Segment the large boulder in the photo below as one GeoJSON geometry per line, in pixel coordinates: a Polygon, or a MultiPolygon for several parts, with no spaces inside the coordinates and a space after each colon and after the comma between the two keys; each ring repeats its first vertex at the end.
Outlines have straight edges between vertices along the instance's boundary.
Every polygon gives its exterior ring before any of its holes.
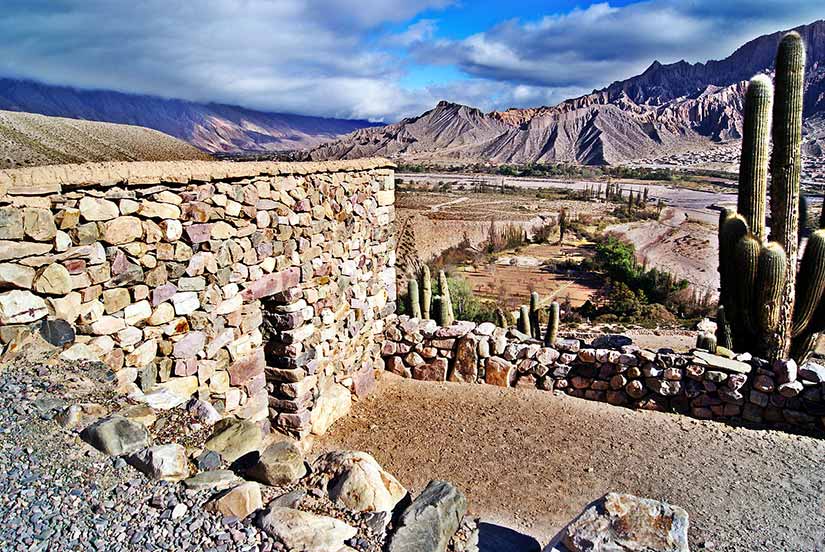
{"type": "Polygon", "coordinates": [[[259,459],[258,463],[246,473],[249,477],[264,484],[274,486],[282,486],[292,484],[306,475],[306,467],[301,453],[295,444],[289,441],[283,441],[271,445],[264,450],[259,459]]]}
{"type": "Polygon", "coordinates": [[[130,464],[153,479],[176,481],[187,478],[190,473],[189,464],[184,447],[178,444],[166,444],[153,446],[131,455],[128,460],[130,464]]]}
{"type": "Polygon", "coordinates": [[[458,529],[467,509],[467,501],[465,496],[449,482],[435,480],[430,482],[418,497],[402,512],[396,525],[397,528],[390,538],[386,552],[445,552],[450,541],[458,529]]]}
{"type": "Polygon", "coordinates": [[[204,448],[219,453],[221,457],[230,463],[251,452],[260,450],[262,443],[262,435],[260,427],[254,422],[243,420],[231,420],[218,424],[215,434],[205,443],[204,448]]]}
{"type": "Polygon", "coordinates": [[[113,415],[89,426],[81,432],[81,438],[99,450],[111,456],[120,456],[135,453],[149,446],[150,442],[149,433],[143,425],[117,415],[113,415]]]}
{"type": "Polygon", "coordinates": [[[407,494],[407,490],[390,474],[383,469],[372,456],[364,452],[346,451],[333,451],[320,456],[313,464],[313,474],[324,482],[326,489],[331,500],[351,510],[390,513],[394,508],[407,494]]]}
{"type": "Polygon", "coordinates": [[[271,506],[261,517],[259,522],[262,530],[285,545],[287,549],[305,552],[338,552],[345,548],[344,542],[356,536],[357,530],[345,523],[336,519],[289,508],[271,506]]]}
{"type": "Polygon", "coordinates": [[[640,498],[629,494],[610,493],[588,508],[565,529],[564,544],[573,552],[688,552],[688,514],[682,508],[651,499],[640,498]]]}

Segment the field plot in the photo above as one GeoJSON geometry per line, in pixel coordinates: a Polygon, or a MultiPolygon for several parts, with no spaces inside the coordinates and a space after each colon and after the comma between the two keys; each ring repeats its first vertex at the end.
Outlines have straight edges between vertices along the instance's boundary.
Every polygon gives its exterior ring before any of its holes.
{"type": "Polygon", "coordinates": [[[568,245],[532,244],[522,248],[517,252],[504,252],[498,255],[493,262],[462,267],[461,275],[467,279],[478,296],[493,300],[512,309],[529,302],[529,297],[532,290],[538,292],[546,304],[552,301],[569,301],[573,307],[579,307],[602,287],[602,281],[597,275],[578,271],[554,271],[544,264],[548,260],[556,263],[568,261],[577,262],[586,256],[592,254],[585,245],[568,245]]]}

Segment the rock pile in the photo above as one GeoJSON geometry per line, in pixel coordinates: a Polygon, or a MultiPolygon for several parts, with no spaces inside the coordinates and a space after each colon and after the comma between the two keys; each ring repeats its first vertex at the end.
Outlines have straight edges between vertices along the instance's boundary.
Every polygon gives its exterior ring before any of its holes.
{"type": "Polygon", "coordinates": [[[441,328],[434,321],[399,316],[388,320],[382,349],[386,370],[402,376],[421,380],[481,383],[506,387],[525,387],[559,392],[586,399],[641,409],[679,412],[705,419],[740,420],[822,430],[825,419],[825,368],[811,361],[799,368],[793,361],[769,363],[746,354],[730,359],[699,350],[688,353],[677,353],[667,349],[652,351],[637,347],[625,336],[601,336],[588,343],[578,339],[558,339],[554,347],[548,347],[517,330],[497,327],[491,323],[458,322],[441,328]]]}
{"type": "Polygon", "coordinates": [[[383,333],[382,318],[394,310],[395,286],[392,223],[394,219],[394,176],[389,164],[379,159],[341,163],[280,164],[276,163],[113,163],[0,171],[0,341],[11,348],[20,329],[47,319],[41,330],[54,345],[72,345],[64,354],[66,359],[101,359],[115,372],[120,390],[156,409],[174,408],[196,395],[212,416],[233,416],[263,426],[270,424],[298,436],[323,432],[350,407],[350,393],[369,393],[380,361],[378,337],[383,333]]]}

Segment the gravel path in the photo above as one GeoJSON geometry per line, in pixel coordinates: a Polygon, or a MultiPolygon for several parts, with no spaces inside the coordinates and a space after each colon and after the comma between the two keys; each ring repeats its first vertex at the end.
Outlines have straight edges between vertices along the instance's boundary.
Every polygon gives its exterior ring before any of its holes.
{"type": "Polygon", "coordinates": [[[612,490],[668,501],[690,512],[690,538],[692,550],[798,552],[825,549],[825,440],[773,431],[738,428],[676,415],[625,409],[535,390],[505,389],[479,385],[426,383],[385,375],[375,396],[357,403],[350,417],[337,423],[330,433],[315,444],[318,450],[348,448],[367,451],[414,493],[420,491],[430,478],[450,479],[468,495],[472,513],[487,521],[511,527],[534,536],[544,545],[589,503],[612,490]]]}

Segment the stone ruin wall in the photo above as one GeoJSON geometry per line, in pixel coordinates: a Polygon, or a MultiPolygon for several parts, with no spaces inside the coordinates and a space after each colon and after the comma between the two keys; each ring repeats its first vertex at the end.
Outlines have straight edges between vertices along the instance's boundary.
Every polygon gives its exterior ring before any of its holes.
{"type": "Polygon", "coordinates": [[[395,311],[394,223],[394,175],[391,165],[382,159],[307,164],[206,162],[116,163],[43,167],[0,171],[0,337],[5,345],[12,344],[19,329],[54,319],[66,320],[75,328],[81,349],[104,360],[115,373],[119,390],[149,404],[166,405],[194,396],[210,401],[223,416],[233,415],[300,436],[324,432],[333,421],[348,411],[352,393],[363,395],[372,390],[375,369],[381,369],[380,347],[384,317],[395,311]]]}
{"type": "Polygon", "coordinates": [[[789,427],[822,432],[825,422],[825,367],[809,362],[799,367],[792,361],[772,364],[740,354],[737,361],[701,351],[678,353],[668,350],[653,351],[639,348],[623,336],[601,336],[589,343],[579,339],[559,339],[553,349],[517,331],[500,328],[491,323],[457,322],[449,327],[438,327],[434,321],[399,316],[387,320],[382,354],[388,371],[417,380],[483,383],[505,387],[535,388],[631,408],[683,413],[698,418],[789,427]]]}

